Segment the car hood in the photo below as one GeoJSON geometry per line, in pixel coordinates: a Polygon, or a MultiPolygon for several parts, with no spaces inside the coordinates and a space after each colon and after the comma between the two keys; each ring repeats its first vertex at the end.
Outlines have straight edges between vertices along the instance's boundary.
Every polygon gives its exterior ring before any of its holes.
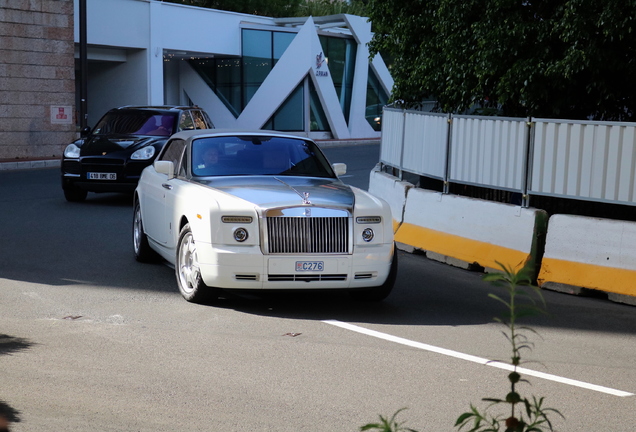
{"type": "Polygon", "coordinates": [[[81,148],[81,156],[103,155],[124,150],[128,152],[133,152],[138,149],[148,145],[165,142],[168,137],[153,137],[133,135],[94,135],[86,139],[81,148]]]}
{"type": "Polygon", "coordinates": [[[309,205],[321,207],[332,207],[352,210],[354,203],[354,194],[349,186],[345,185],[339,179],[327,178],[280,176],[248,176],[244,177],[220,177],[201,182],[209,186],[250,202],[264,209],[283,207],[309,205]]]}

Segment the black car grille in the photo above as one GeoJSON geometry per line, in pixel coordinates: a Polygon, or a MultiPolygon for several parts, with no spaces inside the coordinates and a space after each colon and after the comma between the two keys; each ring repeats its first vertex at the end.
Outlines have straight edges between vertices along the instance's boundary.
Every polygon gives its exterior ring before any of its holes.
{"type": "Polygon", "coordinates": [[[349,253],[349,218],[345,217],[267,217],[268,241],[268,253],[273,254],[338,254],[349,253]]]}
{"type": "Polygon", "coordinates": [[[86,168],[91,167],[91,169],[107,165],[110,166],[123,166],[126,161],[122,159],[110,158],[82,158],[82,165],[86,168]]]}

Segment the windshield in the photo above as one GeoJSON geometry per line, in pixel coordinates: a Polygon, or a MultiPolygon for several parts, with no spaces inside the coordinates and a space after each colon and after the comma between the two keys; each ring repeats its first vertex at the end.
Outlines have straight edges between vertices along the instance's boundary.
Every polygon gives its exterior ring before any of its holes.
{"type": "Polygon", "coordinates": [[[277,137],[243,137],[230,136],[226,137],[203,138],[195,140],[192,144],[192,167],[193,175],[198,176],[264,175],[276,175],[326,177],[331,178],[335,176],[328,162],[322,153],[314,143],[295,138],[277,137]]]}
{"type": "Polygon", "coordinates": [[[106,114],[99,122],[92,132],[99,135],[110,134],[169,136],[175,132],[175,115],[171,114],[160,114],[156,112],[148,111],[121,110],[106,114]]]}

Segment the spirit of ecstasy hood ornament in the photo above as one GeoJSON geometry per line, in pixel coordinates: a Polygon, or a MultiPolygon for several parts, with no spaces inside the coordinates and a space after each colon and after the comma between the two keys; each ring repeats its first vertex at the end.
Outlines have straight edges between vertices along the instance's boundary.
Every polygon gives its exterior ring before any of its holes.
{"type": "Polygon", "coordinates": [[[310,194],[309,192],[305,192],[301,193],[297,189],[286,183],[282,180],[278,178],[275,179],[284,184],[290,188],[301,197],[303,201],[302,203],[305,205],[309,205],[312,203],[309,199],[310,194]]]}

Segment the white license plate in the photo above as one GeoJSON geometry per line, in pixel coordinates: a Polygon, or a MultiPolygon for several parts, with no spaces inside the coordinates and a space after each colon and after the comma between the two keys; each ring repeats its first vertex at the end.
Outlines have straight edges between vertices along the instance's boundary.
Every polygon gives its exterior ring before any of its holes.
{"type": "Polygon", "coordinates": [[[117,178],[117,174],[115,173],[100,173],[89,172],[87,175],[88,179],[93,180],[116,180],[117,178]]]}
{"type": "Polygon", "coordinates": [[[297,261],[295,264],[295,268],[297,272],[307,271],[314,272],[324,271],[324,261],[297,261]]]}

